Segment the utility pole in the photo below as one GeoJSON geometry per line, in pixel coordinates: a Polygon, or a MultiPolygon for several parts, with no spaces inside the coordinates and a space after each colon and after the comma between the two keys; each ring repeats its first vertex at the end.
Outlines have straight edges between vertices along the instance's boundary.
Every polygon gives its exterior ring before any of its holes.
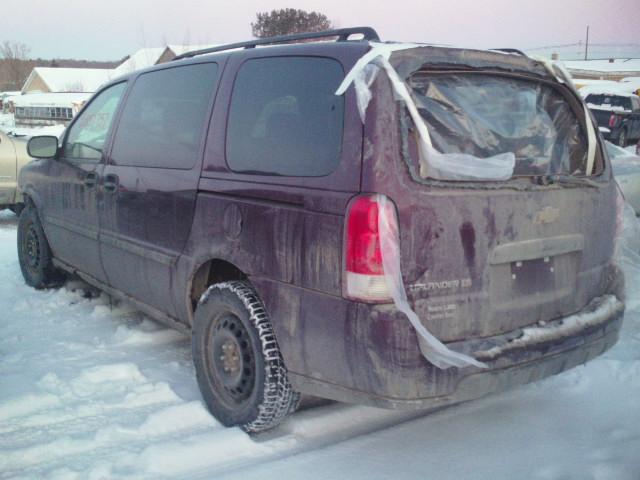
{"type": "Polygon", "coordinates": [[[589,25],[587,25],[586,30],[586,40],[585,45],[584,60],[586,61],[588,58],[588,52],[589,34],[589,25]]]}

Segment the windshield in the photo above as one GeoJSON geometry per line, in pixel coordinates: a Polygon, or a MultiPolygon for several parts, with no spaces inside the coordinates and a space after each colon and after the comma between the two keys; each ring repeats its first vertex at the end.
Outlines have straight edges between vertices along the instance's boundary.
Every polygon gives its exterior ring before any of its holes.
{"type": "Polygon", "coordinates": [[[559,174],[584,175],[586,169],[587,141],[577,118],[566,99],[553,88],[537,82],[482,74],[442,74],[427,72],[418,72],[412,76],[409,83],[420,114],[425,121],[435,149],[445,154],[467,154],[483,159],[512,152],[516,160],[512,176],[531,176],[559,174]]]}

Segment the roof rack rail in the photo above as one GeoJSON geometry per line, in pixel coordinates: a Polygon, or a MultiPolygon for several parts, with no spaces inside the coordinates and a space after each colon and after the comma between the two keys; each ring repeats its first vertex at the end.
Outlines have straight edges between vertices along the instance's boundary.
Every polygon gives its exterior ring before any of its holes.
{"type": "Polygon", "coordinates": [[[515,54],[522,55],[520,56],[528,57],[525,53],[518,49],[512,48],[493,48],[489,50],[496,51],[498,51],[506,53],[515,54]]]}
{"type": "Polygon", "coordinates": [[[376,31],[371,27],[353,27],[351,28],[345,28],[315,32],[269,37],[248,41],[223,45],[187,52],[177,56],[172,60],[178,60],[204,54],[242,48],[246,49],[253,48],[259,45],[267,45],[313,39],[318,39],[330,37],[338,37],[337,42],[347,41],[351,35],[359,34],[363,35],[363,40],[374,41],[380,41],[379,37],[376,31]]]}

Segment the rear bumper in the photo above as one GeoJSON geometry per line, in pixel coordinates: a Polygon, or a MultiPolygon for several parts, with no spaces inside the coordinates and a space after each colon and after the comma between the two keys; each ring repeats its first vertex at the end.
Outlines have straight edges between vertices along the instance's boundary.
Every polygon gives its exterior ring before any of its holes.
{"type": "Polygon", "coordinates": [[[475,355],[489,365],[488,370],[471,367],[462,369],[452,368],[445,370],[438,369],[425,360],[420,353],[415,333],[407,320],[391,308],[359,306],[354,337],[348,334],[351,327],[342,330],[354,343],[345,347],[347,367],[327,359],[330,370],[314,369],[306,372],[290,371],[291,380],[295,388],[304,393],[345,402],[397,409],[430,408],[462,402],[548,377],[584,363],[601,354],[617,342],[624,312],[624,304],[613,295],[596,298],[579,314],[559,319],[544,326],[537,326],[527,335],[527,329],[520,329],[498,337],[451,343],[450,348],[475,355]],[[587,314],[587,320],[583,321],[575,317],[587,314]]]}

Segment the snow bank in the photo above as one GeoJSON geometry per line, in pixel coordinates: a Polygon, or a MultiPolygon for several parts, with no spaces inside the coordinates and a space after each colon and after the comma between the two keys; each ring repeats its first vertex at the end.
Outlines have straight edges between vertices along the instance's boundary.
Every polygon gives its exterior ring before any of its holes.
{"type": "Polygon", "coordinates": [[[170,343],[185,340],[185,336],[178,331],[162,328],[158,328],[158,325],[153,322],[145,319],[141,324],[133,325],[119,325],[113,337],[120,345],[127,345],[131,346],[147,344],[153,344],[157,345],[166,343],[170,343]]]}

